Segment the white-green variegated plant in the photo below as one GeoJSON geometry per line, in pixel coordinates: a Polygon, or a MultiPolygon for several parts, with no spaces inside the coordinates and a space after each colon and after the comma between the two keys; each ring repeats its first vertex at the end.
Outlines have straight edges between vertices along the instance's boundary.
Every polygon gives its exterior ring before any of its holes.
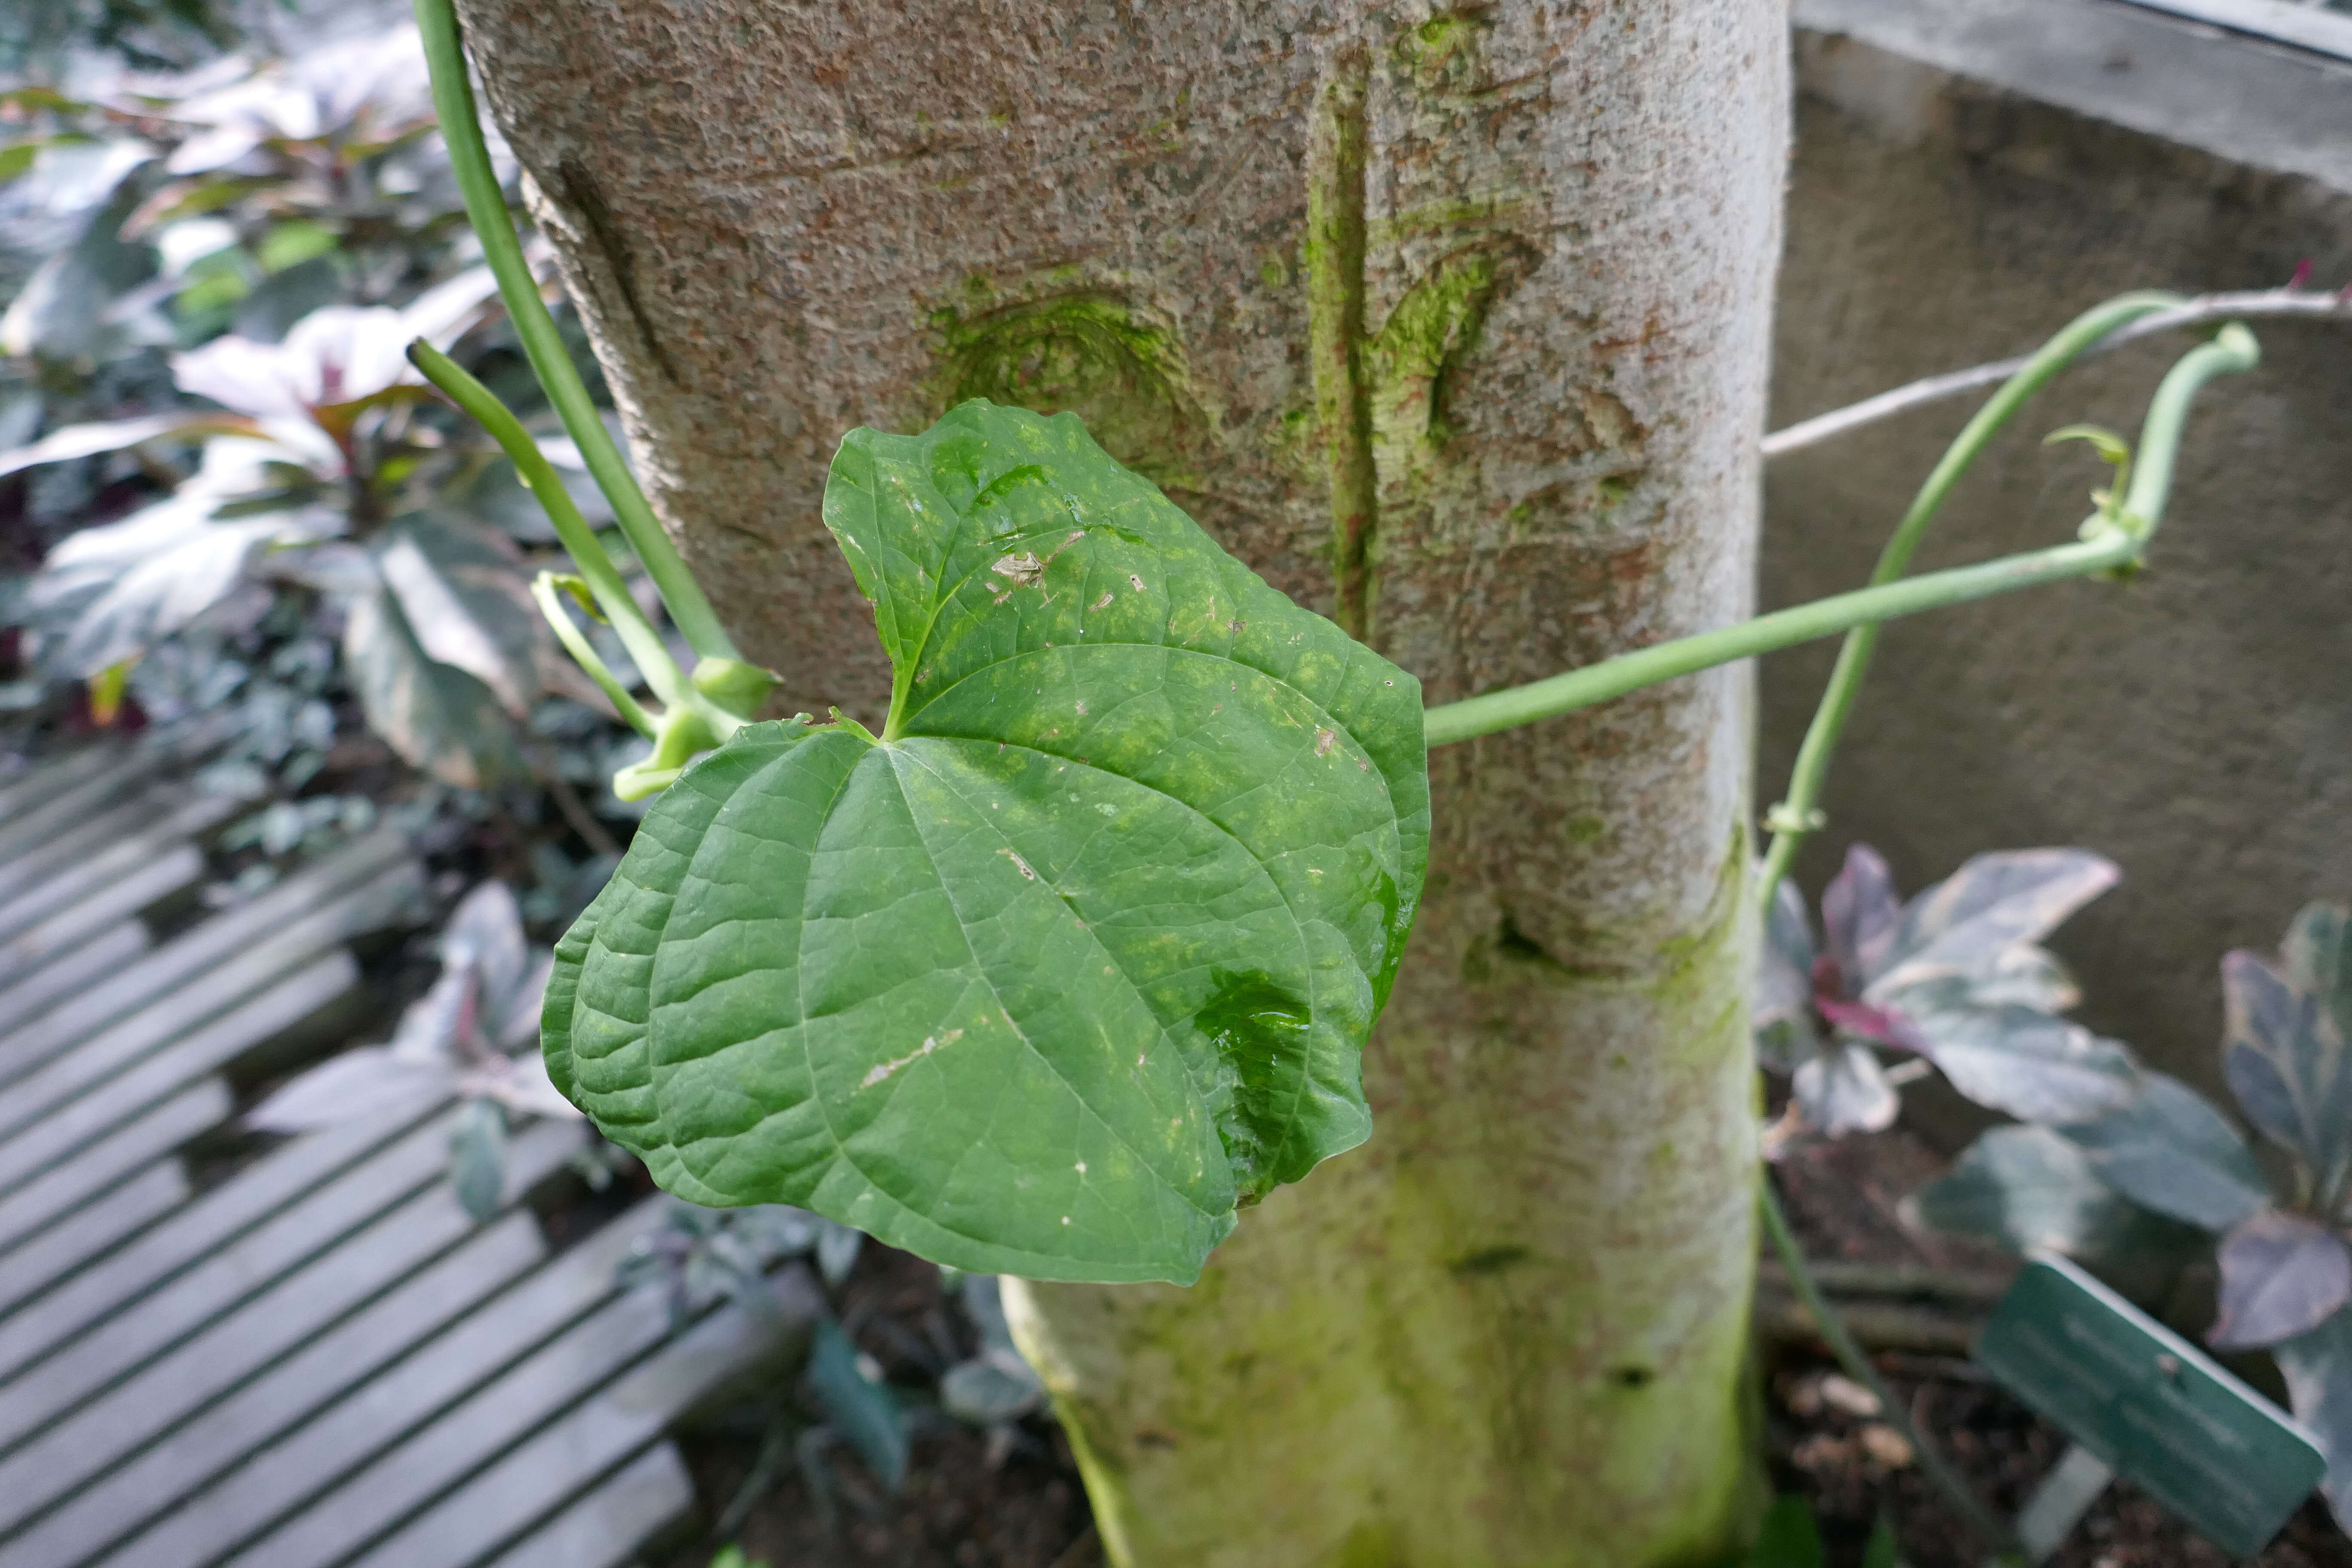
{"type": "Polygon", "coordinates": [[[2284,1377],[2296,1415],[2317,1437],[2330,1462],[2325,1491],[2339,1521],[2352,1526],[2352,920],[2342,905],[2317,903],[2297,914],[2276,957],[2233,951],[2221,963],[2227,1014],[2221,1068],[2241,1113],[2269,1151],[2266,1159],[2221,1110],[2175,1078],[2143,1070],[2137,1095],[2109,1114],[1989,1131],[1968,1150],[1951,1174],[1917,1194],[1916,1216],[1935,1228],[1982,1237],[2021,1252],[2044,1248],[2116,1265],[2200,1233],[2215,1245],[2221,1279],[2219,1314],[2207,1337],[2218,1350],[2271,1352],[2284,1377]]]}
{"type": "Polygon", "coordinates": [[[530,600],[530,564],[514,541],[457,498],[419,488],[420,469],[446,470],[438,430],[411,416],[426,389],[404,355],[411,341],[448,342],[480,316],[495,287],[478,268],[446,280],[404,308],[329,306],[304,318],[278,343],[225,335],[172,360],[178,390],[203,404],[139,417],[67,426],[0,458],[0,474],[132,447],[156,452],[197,442],[194,469],[167,495],[117,521],[84,529],[62,539],[18,594],[15,618],[29,629],[36,667],[51,679],[98,681],[139,662],[167,639],[224,619],[253,619],[278,590],[317,595],[341,622],[341,670],[369,724],[407,761],[452,784],[475,788],[515,771],[514,725],[552,692],[602,700],[564,660],[530,600]]]}
{"type": "Polygon", "coordinates": [[[578,1118],[579,1112],[552,1088],[535,1044],[540,1005],[553,963],[553,954],[528,944],[514,893],[503,883],[491,880],[476,889],[456,906],[439,937],[441,973],[428,992],[406,1008],[388,1042],[347,1049],[294,1078],[262,1101],[247,1117],[247,1125],[263,1131],[296,1134],[366,1118],[455,1100],[458,1107],[452,1131],[452,1173],[457,1194],[469,1211],[484,1218],[498,1212],[503,1184],[506,1134],[510,1117],[578,1118]]]}
{"type": "Polygon", "coordinates": [[[1981,854],[1907,903],[1900,902],[1885,861],[1867,846],[1854,845],[1822,899],[1822,939],[1818,944],[1795,887],[1782,881],[1767,921],[1754,1018],[1759,1058],[1793,1080],[1789,1113],[1775,1131],[1775,1142],[1806,1132],[1832,1136],[1883,1130],[1896,1119],[1901,1082],[1933,1066],[1961,1095],[2027,1122],[2081,1120],[2126,1104],[2138,1090],[2138,1073],[2127,1049],[2064,1017],[2080,994],[2063,965],[2038,943],[2071,914],[2115,883],[2113,863],[2080,849],[2048,848],[1981,854]],[[1912,1058],[1890,1068],[1887,1053],[1912,1058]]]}

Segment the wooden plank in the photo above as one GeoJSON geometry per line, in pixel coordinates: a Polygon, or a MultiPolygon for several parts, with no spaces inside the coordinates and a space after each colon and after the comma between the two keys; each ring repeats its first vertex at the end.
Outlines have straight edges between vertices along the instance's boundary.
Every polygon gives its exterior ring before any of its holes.
{"type": "Polygon", "coordinates": [[[78,1098],[43,1104],[36,1097],[0,1093],[0,1125],[23,1129],[0,1145],[0,1190],[71,1157],[76,1151],[187,1083],[231,1065],[261,1044],[274,1038],[348,993],[360,983],[359,966],[345,951],[336,950],[146,1058],[97,1080],[94,1089],[78,1098]]]}
{"type": "MultiPolygon", "coordinates": [[[[244,1381],[287,1359],[302,1358],[312,1341],[341,1338],[346,1315],[416,1279],[438,1276],[446,1294],[476,1300],[531,1265],[541,1249],[529,1217],[483,1234],[499,1237],[486,1246],[460,1246],[479,1228],[446,1183],[419,1193],[323,1258],[210,1324],[171,1352],[47,1427],[0,1462],[0,1541],[68,1493],[116,1468],[244,1381]]],[[[541,1182],[580,1147],[581,1128],[575,1123],[541,1122],[524,1130],[509,1147],[509,1193],[518,1196],[541,1182]]],[[[10,1566],[78,1560],[40,1555],[17,1538],[3,1548],[10,1566]]],[[[329,1365],[323,1395],[339,1389],[341,1372],[329,1365]]],[[[53,1539],[69,1540],[75,1532],[62,1529],[53,1539]]]]}
{"type": "MultiPolygon", "coordinates": [[[[374,1157],[355,1166],[173,1279],[169,1289],[152,1292],[102,1322],[70,1325],[71,1339],[0,1386],[0,1452],[5,1452],[64,1413],[182,1342],[205,1324],[266,1289],[427,1185],[440,1184],[446,1176],[450,1118],[445,1116],[415,1129],[374,1157]]],[[[50,1316],[64,1303],[36,1302],[31,1315],[50,1316]]]]}
{"type": "Polygon", "coordinates": [[[373,879],[255,940],[140,1010],[41,1063],[22,1065],[0,1098],[0,1127],[25,1127],[189,1032],[201,1027],[314,957],[353,937],[400,921],[422,896],[422,871],[412,862],[402,862],[380,872],[373,879]]]}
{"type": "MultiPolygon", "coordinates": [[[[511,1540],[556,1511],[592,1479],[607,1473],[659,1437],[670,1424],[724,1387],[778,1358],[793,1341],[804,1340],[825,1308],[822,1294],[806,1268],[794,1264],[769,1280],[774,1310],[761,1312],[730,1301],[515,1448],[478,1470],[350,1564],[348,1568],[472,1568],[487,1545],[511,1540]]],[[[240,1568],[328,1559],[237,1558],[240,1568]]],[[[379,1470],[372,1467],[346,1491],[373,1487],[379,1470]]]]}
{"type": "MultiPolygon", "coordinates": [[[[441,1102],[398,1110],[293,1140],[196,1200],[184,1210],[44,1295],[34,1307],[0,1311],[0,1389],[50,1352],[197,1265],[228,1250],[232,1244],[319,1190],[362,1160],[387,1152],[386,1146],[441,1109],[441,1102]]],[[[415,1158],[428,1162],[433,1158],[428,1137],[415,1158]]]]}
{"type": "Polygon", "coordinates": [[[467,1318],[308,1423],[180,1500],[154,1524],[104,1559],[107,1568],[179,1568],[214,1563],[417,1430],[451,1405],[497,1379],[525,1356],[616,1298],[615,1269],[638,1241],[659,1229],[673,1200],[658,1195],[643,1201],[478,1312],[467,1318]]]}
{"type": "Polygon", "coordinates": [[[233,1096],[219,1079],[208,1079],[188,1089],[86,1151],[72,1165],[54,1169],[0,1197],[0,1270],[7,1268],[5,1254],[82,1204],[224,1121],[234,1105],[233,1096]]]}
{"type": "Polygon", "coordinates": [[[192,794],[184,783],[156,785],[0,863],[0,891],[11,895],[42,886],[60,872],[97,856],[120,842],[137,836],[160,837],[171,841],[198,837],[228,816],[250,805],[225,795],[192,794]]]}
{"type": "Polygon", "coordinates": [[[388,826],[362,838],[303,873],[242,907],[198,925],[124,970],[103,986],[62,1003],[34,1020],[0,992],[0,1082],[11,1081],[121,1019],[310,913],[333,905],[354,888],[371,881],[407,858],[404,839],[388,826]]]}
{"type": "Polygon", "coordinates": [[[687,1516],[696,1504],[695,1489],[683,1460],[673,1445],[664,1442],[650,1449],[493,1561],[488,1568],[627,1568],[637,1548],[687,1516]]]}
{"type": "Polygon", "coordinates": [[[206,867],[202,852],[184,843],[101,883],[82,889],[82,897],[0,942],[0,985],[29,975],[57,957],[72,951],[82,940],[140,912],[192,886],[204,876],[206,867]]]}
{"type": "Polygon", "coordinates": [[[215,825],[240,804],[220,796],[199,795],[174,806],[163,791],[152,791],[89,824],[49,841],[0,868],[0,941],[5,941],[83,902],[119,879],[135,874],[166,854],[188,847],[188,841],[215,825]]]}
{"type": "Polygon", "coordinates": [[[179,1162],[166,1159],[140,1172],[13,1252],[0,1271],[0,1314],[36,1295],[190,1200],[192,1188],[179,1162]]]}
{"type": "Polygon", "coordinates": [[[0,827],[0,858],[10,858],[83,821],[118,799],[140,788],[172,758],[165,748],[142,748],[121,753],[111,765],[101,768],[70,784],[55,788],[38,800],[27,797],[22,809],[12,814],[0,827]]]}
{"type": "Polygon", "coordinates": [[[532,1216],[519,1213],[507,1215],[338,1325],[270,1365],[260,1376],[204,1410],[136,1457],[111,1466],[91,1485],[0,1550],[12,1568],[61,1568],[84,1562],[401,1355],[539,1264],[546,1251],[532,1216]]]}
{"type": "MultiPolygon", "coordinates": [[[[417,1194],[320,1258],[225,1315],[189,1322],[178,1346],[120,1384],[53,1419],[0,1461],[0,1539],[60,1498],[169,1430],[175,1424],[430,1263],[478,1227],[445,1181],[417,1194]]],[[[541,1182],[580,1147],[581,1125],[541,1121],[525,1130],[510,1145],[507,1171],[509,1201],[541,1182]]]]}
{"type": "Polygon", "coordinates": [[[0,994],[0,1029],[33,1020],[54,1006],[119,974],[152,948],[150,934],[143,921],[131,919],[97,934],[74,952],[55,960],[0,994]]]}
{"type": "Polygon", "coordinates": [[[2315,0],[2127,0],[2133,4],[2346,61],[2352,61],[2352,19],[2322,8],[2315,0]]]}
{"type": "Polygon", "coordinates": [[[131,748],[118,743],[100,743],[46,760],[32,766],[0,786],[0,825],[5,825],[64,791],[122,765],[131,756],[131,748]]]}

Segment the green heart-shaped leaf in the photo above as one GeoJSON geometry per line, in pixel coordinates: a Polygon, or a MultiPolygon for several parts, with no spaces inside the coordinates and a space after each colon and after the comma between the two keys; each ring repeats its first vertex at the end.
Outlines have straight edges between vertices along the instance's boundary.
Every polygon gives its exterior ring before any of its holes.
{"type": "Polygon", "coordinates": [[[1369,1135],[1359,1056],[1404,950],[1426,866],[1428,802],[1418,682],[1260,581],[1150,484],[1104,455],[1072,415],[1045,417],[971,402],[913,438],[853,431],[833,462],[824,513],[869,600],[897,679],[882,740],[847,725],[751,724],[683,775],[651,810],[614,879],[560,944],[544,1020],[553,1080],[668,1189],[700,1204],[793,1203],[950,1266],[1045,1279],[1192,1281],[1244,1204],[1369,1135]]]}

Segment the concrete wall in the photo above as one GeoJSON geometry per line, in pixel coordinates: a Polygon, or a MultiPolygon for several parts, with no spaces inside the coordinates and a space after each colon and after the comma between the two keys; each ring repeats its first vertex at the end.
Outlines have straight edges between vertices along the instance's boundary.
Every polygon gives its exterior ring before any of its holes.
{"type": "MultiPolygon", "coordinates": [[[[2079,843],[2115,858],[2126,880],[2069,926],[2059,946],[2085,982],[2084,1020],[2209,1090],[2218,1088],[2219,956],[2231,945],[2269,949],[2303,900],[2352,898],[2352,324],[2257,323],[2264,368],[2210,391],[2185,443],[2176,496],[2149,573],[2132,584],[2075,584],[1895,624],[1853,717],[1825,803],[1832,822],[1800,867],[1815,889],[1853,838],[1885,850],[1908,891],[1985,848],[2079,843]]],[[[2082,307],[2130,288],[2232,289],[2280,285],[2306,256],[2329,288],[2352,280],[2352,65],[2232,37],[2108,0],[1799,0],[1800,103],[1773,396],[1775,427],[1918,376],[2029,350],[2082,307]]],[[[1769,470],[1762,602],[1779,606],[1859,584],[1916,484],[1975,405],[1965,398],[1778,461],[1769,470]]],[[[2149,391],[2185,341],[2118,353],[2047,390],[1950,506],[1918,563],[1943,566],[2070,538],[2105,470],[2080,445],[2042,451],[2042,434],[2084,418],[2135,432],[2149,391]]],[[[1834,652],[1828,643],[1766,660],[1759,806],[1776,799],[1834,652]]]]}

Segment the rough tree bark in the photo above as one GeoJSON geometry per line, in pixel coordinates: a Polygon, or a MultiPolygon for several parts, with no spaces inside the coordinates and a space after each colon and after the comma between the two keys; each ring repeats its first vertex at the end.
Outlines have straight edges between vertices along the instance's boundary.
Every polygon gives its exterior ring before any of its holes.
{"type": "MultiPolygon", "coordinates": [[[[817,518],[824,465],[847,427],[918,428],[965,396],[1070,409],[1277,585],[1369,639],[1446,700],[1737,617],[1747,609],[1786,112],[1784,7],[1775,0],[1528,0],[1454,6],[1100,0],[1046,6],[994,0],[463,0],[493,112],[523,162],[660,509],[750,655],[779,668],[792,706],[877,712],[888,681],[866,614],[817,518]]],[[[1405,971],[1366,1062],[1375,1138],[1251,1212],[1196,1289],[1034,1287],[1016,1293],[1023,1331],[1077,1443],[1114,1561],[1139,1565],[1389,1568],[1709,1563],[1738,1536],[1754,1482],[1742,1370],[1753,1257],[1752,1079],[1742,1022],[1748,695],[1744,673],[1727,670],[1432,757],[1438,817],[1430,892],[1405,971]]]]}

